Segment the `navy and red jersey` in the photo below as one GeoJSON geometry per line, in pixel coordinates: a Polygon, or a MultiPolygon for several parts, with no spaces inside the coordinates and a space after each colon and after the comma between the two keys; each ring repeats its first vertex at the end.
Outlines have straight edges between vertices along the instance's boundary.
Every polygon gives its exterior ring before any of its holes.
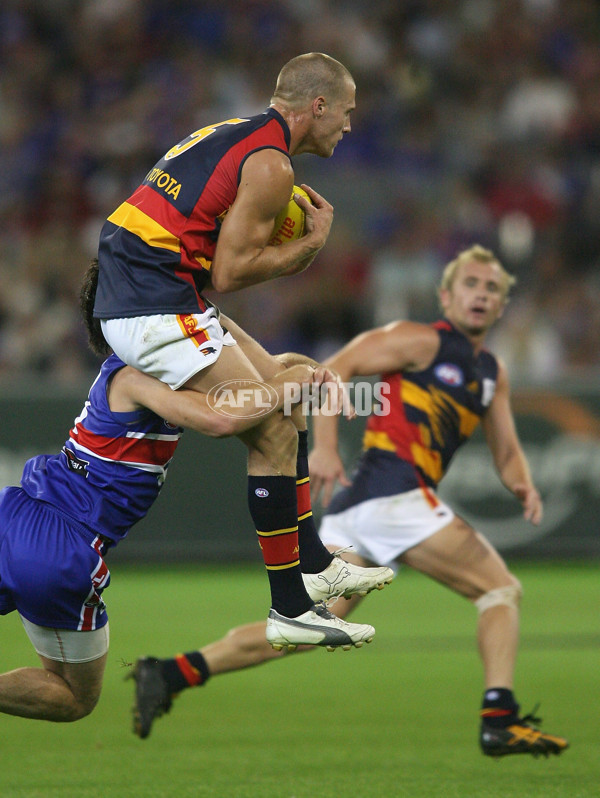
{"type": "Polygon", "coordinates": [[[167,471],[183,429],[169,424],[148,409],[131,412],[114,412],[110,410],[107,397],[107,386],[114,373],[125,365],[116,355],[111,355],[103,364],[99,374],[92,386],[82,412],[78,417],[60,454],[36,456],[26,462],[21,481],[22,488],[30,497],[53,506],[58,512],[115,544],[125,536],[133,524],[144,517],[157,497],[166,477],[167,471]]]}
{"type": "Polygon", "coordinates": [[[333,499],[328,512],[338,512],[361,501],[408,491],[421,487],[435,488],[446,472],[457,449],[471,437],[494,396],[498,370],[497,359],[485,349],[475,355],[470,341],[447,320],[441,320],[431,325],[438,331],[440,342],[438,351],[430,366],[420,371],[402,371],[382,375],[382,379],[388,386],[389,413],[369,416],[363,440],[363,450],[352,486],[341,491],[333,499]]]}
{"type": "Polygon", "coordinates": [[[200,129],[169,150],[150,171],[133,195],[114,211],[102,227],[98,251],[99,277],[94,313],[97,318],[115,318],[170,313],[182,314],[202,312],[207,308],[200,294],[208,282],[222,220],[236,198],[242,167],[248,155],[265,148],[280,150],[289,157],[290,132],[286,122],[276,110],[270,108],[254,117],[232,119],[200,129]]]}

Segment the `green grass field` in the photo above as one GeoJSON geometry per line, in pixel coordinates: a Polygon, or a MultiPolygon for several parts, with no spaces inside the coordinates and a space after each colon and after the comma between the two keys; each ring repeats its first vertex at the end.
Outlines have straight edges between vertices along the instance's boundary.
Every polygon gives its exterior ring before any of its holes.
{"type": "MultiPolygon", "coordinates": [[[[103,695],[93,715],[75,724],[59,725],[0,716],[0,794],[5,798],[162,798],[166,796],[232,798],[333,798],[346,797],[535,798],[600,796],[600,707],[599,564],[516,564],[512,567],[525,586],[521,644],[516,691],[526,712],[539,700],[545,729],[570,738],[571,748],[562,756],[546,760],[514,756],[495,761],[482,756],[477,746],[477,714],[483,685],[474,639],[475,611],[468,603],[423,577],[405,569],[388,589],[367,598],[353,618],[373,622],[378,632],[373,644],[360,650],[328,652],[320,650],[210,680],[205,687],[187,691],[178,698],[171,713],[157,722],[150,738],[142,742],[129,730],[133,683],[124,681],[128,662],[147,652],[160,656],[193,649],[225,633],[231,626],[264,617],[268,608],[267,578],[259,564],[235,568],[137,568],[113,565],[113,582],[106,595],[111,619],[111,647],[103,695]]],[[[2,619],[2,670],[38,663],[15,614],[2,619]]]]}

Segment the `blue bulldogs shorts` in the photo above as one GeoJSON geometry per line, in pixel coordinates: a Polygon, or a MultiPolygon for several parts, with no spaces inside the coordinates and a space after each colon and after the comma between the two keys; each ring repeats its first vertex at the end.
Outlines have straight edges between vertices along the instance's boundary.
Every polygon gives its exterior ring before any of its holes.
{"type": "Polygon", "coordinates": [[[9,487],[0,492],[0,614],[4,615],[16,610],[34,624],[54,628],[88,631],[99,629],[107,623],[108,617],[101,595],[110,582],[110,574],[102,556],[104,549],[102,541],[90,531],[63,516],[49,505],[30,498],[21,488],[9,487]]]}

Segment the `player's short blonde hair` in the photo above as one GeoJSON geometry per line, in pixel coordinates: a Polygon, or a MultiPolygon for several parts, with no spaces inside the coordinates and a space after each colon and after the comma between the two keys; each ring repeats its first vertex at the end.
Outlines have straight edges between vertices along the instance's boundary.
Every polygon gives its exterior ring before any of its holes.
{"type": "Polygon", "coordinates": [[[275,90],[271,100],[271,105],[280,104],[290,108],[298,108],[304,106],[315,98],[321,95],[327,100],[335,100],[342,96],[348,83],[355,84],[351,74],[344,65],[330,56],[323,53],[313,52],[297,56],[286,63],[282,68],[278,77],[275,90]]]}
{"type": "Polygon", "coordinates": [[[465,263],[471,261],[476,261],[482,263],[494,263],[498,266],[502,280],[502,285],[503,299],[507,302],[510,291],[516,282],[516,278],[504,269],[504,268],[493,252],[479,245],[474,245],[469,248],[461,252],[451,261],[446,266],[442,274],[439,290],[451,290],[457,272],[460,266],[465,263]]]}

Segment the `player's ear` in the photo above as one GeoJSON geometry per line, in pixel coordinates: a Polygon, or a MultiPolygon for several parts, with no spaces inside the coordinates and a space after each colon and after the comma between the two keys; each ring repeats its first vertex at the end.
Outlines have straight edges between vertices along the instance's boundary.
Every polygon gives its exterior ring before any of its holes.
{"type": "Polygon", "coordinates": [[[438,294],[439,302],[441,307],[444,311],[449,307],[451,297],[451,293],[449,289],[445,288],[441,288],[438,290],[438,294]]]}
{"type": "Polygon", "coordinates": [[[324,113],[326,108],[326,104],[325,100],[321,95],[313,100],[312,105],[313,115],[317,118],[322,117],[324,113]]]}

